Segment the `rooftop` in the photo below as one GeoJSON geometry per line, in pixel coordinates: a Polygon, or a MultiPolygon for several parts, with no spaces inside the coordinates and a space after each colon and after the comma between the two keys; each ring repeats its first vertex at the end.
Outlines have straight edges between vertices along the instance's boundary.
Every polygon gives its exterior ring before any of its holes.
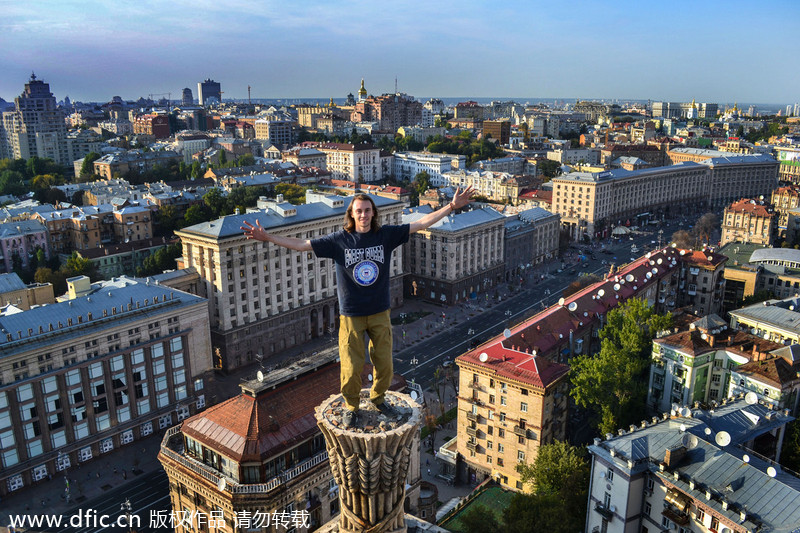
{"type": "Polygon", "coordinates": [[[643,422],[641,427],[633,426],[631,431],[620,430],[617,436],[607,435],[607,440],[596,439],[589,449],[592,454],[630,474],[648,471],[659,477],[668,488],[674,488],[709,507],[717,514],[752,531],[758,530],[788,533],[795,530],[800,520],[800,480],[741,446],[759,435],[774,431],[794,419],[784,412],[775,411],[760,403],[748,404],[742,397],[724,403],[709,411],[687,408],[683,417],[676,411],[664,414],[664,419],[654,419],[653,423],[643,422]],[[667,450],[686,454],[671,465],[665,463],[665,454],[667,450]],[[740,511],[747,513],[742,522],[740,511]]]}
{"type": "MultiPolygon", "coordinates": [[[[454,232],[489,223],[507,218],[492,208],[485,208],[483,209],[475,209],[465,212],[457,214],[452,214],[441,219],[427,229],[434,230],[450,232],[454,232]]],[[[418,211],[404,214],[402,219],[404,224],[412,223],[426,216],[418,211]]]]}

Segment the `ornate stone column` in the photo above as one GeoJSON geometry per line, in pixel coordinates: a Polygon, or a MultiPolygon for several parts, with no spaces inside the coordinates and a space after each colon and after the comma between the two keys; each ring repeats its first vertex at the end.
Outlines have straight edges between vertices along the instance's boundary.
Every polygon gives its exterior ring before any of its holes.
{"type": "Polygon", "coordinates": [[[397,533],[406,532],[403,507],[405,498],[405,487],[411,456],[413,440],[422,420],[421,407],[408,396],[390,391],[386,393],[386,400],[402,414],[396,419],[388,419],[375,410],[368,408],[370,404],[364,390],[362,394],[359,422],[348,430],[341,427],[341,414],[344,407],[341,395],[331,396],[315,409],[317,422],[325,438],[332,472],[339,486],[341,510],[338,530],[342,533],[397,533]]]}

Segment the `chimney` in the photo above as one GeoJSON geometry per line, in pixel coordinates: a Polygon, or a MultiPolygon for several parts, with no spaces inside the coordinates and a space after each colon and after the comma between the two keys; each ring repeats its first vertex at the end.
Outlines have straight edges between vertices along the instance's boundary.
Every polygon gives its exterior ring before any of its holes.
{"type": "Polygon", "coordinates": [[[666,449],[665,451],[664,462],[667,468],[672,468],[675,466],[686,456],[687,450],[683,445],[678,445],[666,449]]]}

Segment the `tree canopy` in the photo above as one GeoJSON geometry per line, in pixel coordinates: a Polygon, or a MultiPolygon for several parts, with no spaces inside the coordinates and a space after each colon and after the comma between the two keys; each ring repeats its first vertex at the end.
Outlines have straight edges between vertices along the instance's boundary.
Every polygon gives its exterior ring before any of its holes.
{"type": "Polygon", "coordinates": [[[648,376],[652,340],[658,332],[667,329],[672,322],[669,314],[659,315],[642,299],[634,298],[607,313],[605,326],[600,330],[601,348],[597,355],[585,354],[576,357],[571,364],[572,396],[577,405],[593,410],[600,415],[598,429],[601,434],[613,432],[618,428],[640,421],[645,415],[648,376]]]}

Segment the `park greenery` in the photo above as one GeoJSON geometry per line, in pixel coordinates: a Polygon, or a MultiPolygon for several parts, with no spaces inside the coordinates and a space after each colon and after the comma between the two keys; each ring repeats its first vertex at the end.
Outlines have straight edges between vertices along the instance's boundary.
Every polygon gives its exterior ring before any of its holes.
{"type": "Polygon", "coordinates": [[[651,361],[652,340],[658,332],[668,329],[671,324],[671,314],[659,315],[643,299],[633,298],[606,314],[606,323],[600,331],[601,346],[599,354],[582,354],[572,360],[570,377],[572,384],[571,395],[577,405],[594,412],[599,434],[605,434],[638,422],[646,417],[646,399],[649,368],[651,361]]]}
{"type": "Polygon", "coordinates": [[[529,492],[515,494],[506,509],[502,510],[502,518],[498,518],[499,513],[479,505],[468,510],[458,521],[453,530],[463,533],[536,533],[543,531],[558,533],[570,533],[584,530],[590,473],[590,467],[585,448],[573,446],[564,442],[556,441],[541,446],[533,463],[519,463],[516,468],[529,492]]]}
{"type": "Polygon", "coordinates": [[[159,274],[168,270],[172,270],[176,268],[176,258],[180,257],[182,253],[182,248],[180,242],[169,245],[165,247],[161,248],[151,255],[145,258],[142,266],[137,268],[136,275],[140,277],[144,277],[159,274]]]}

